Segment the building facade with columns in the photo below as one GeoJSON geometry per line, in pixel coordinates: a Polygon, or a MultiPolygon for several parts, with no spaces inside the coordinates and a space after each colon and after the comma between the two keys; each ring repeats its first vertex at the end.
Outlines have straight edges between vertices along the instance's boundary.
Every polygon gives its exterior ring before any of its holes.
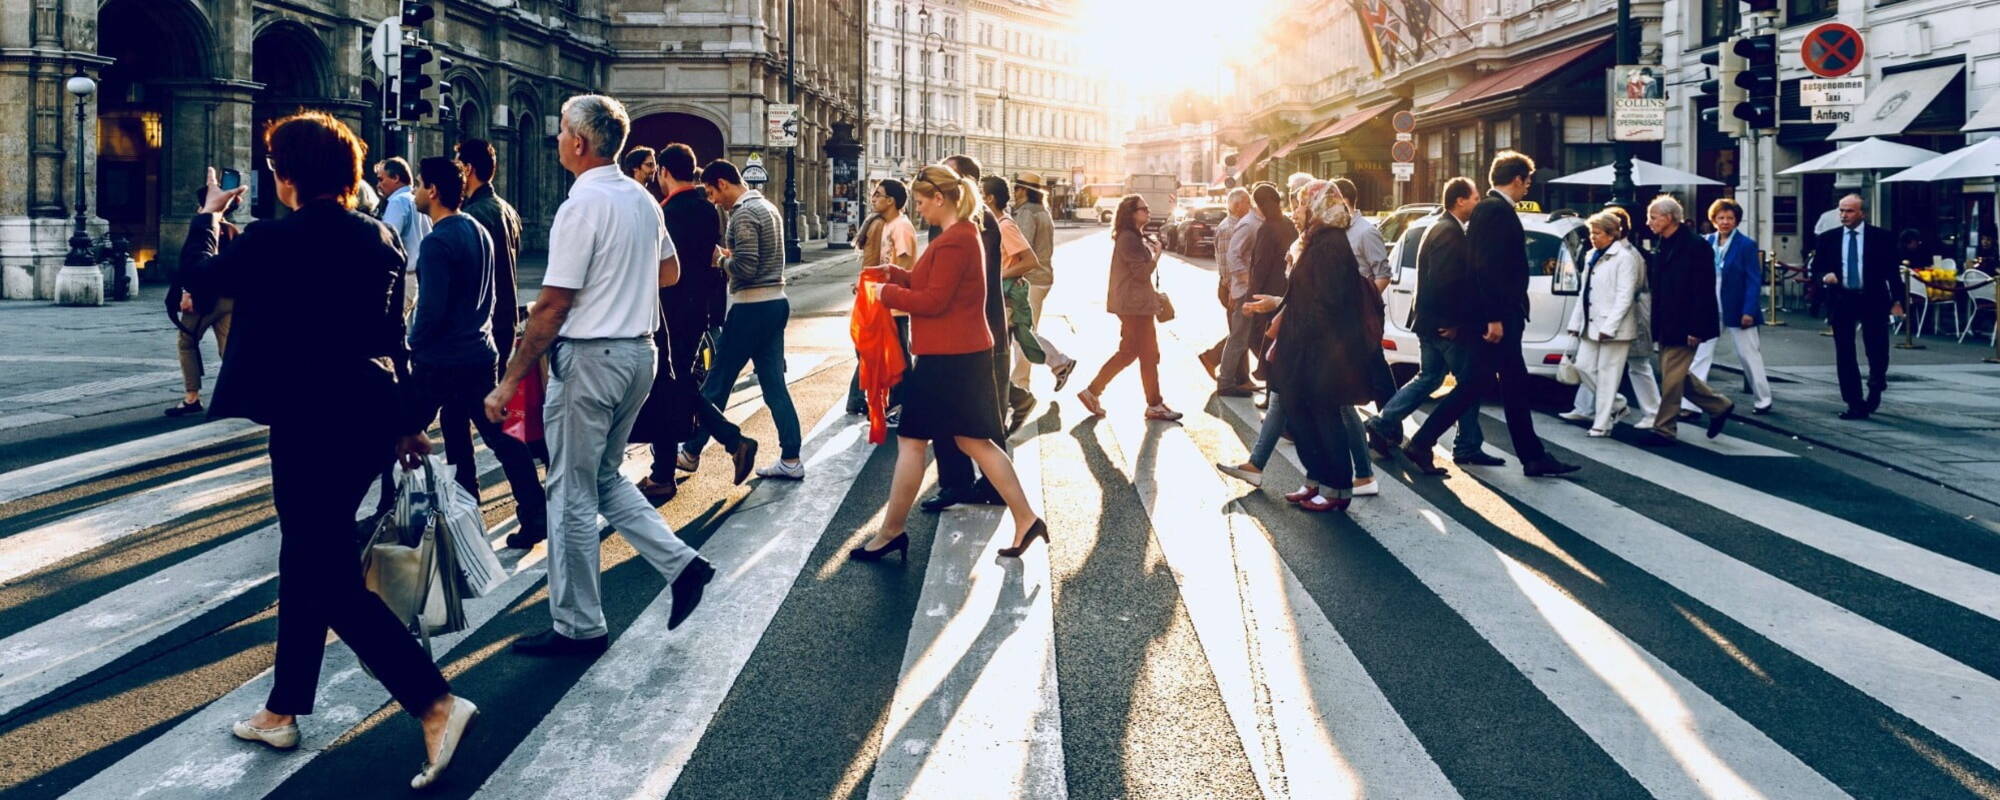
{"type": "MultiPolygon", "coordinates": [[[[254,194],[239,220],[278,213],[259,133],[264,122],[304,107],[329,111],[362,132],[372,160],[407,149],[381,127],[379,101],[381,78],[367,52],[374,24],[400,11],[394,0],[0,0],[0,17],[20,24],[0,25],[0,116],[25,123],[0,128],[0,293],[9,298],[49,298],[70,235],[77,161],[75,103],[62,84],[79,70],[98,81],[99,92],[84,103],[84,193],[94,234],[114,233],[128,241],[144,281],[161,281],[176,264],[193,195],[209,166],[237,170],[254,194]]],[[[497,189],[522,209],[531,245],[545,240],[547,222],[567,185],[552,146],[555,115],[564,97],[598,87],[609,58],[603,0],[521,0],[506,6],[475,0],[439,2],[427,33],[455,63],[450,74],[460,117],[453,135],[488,138],[500,153],[497,189]]],[[[442,154],[446,132],[434,125],[415,131],[416,153],[442,154]]]]}
{"type": "MultiPolygon", "coordinates": [[[[1435,201],[1444,180],[1463,174],[1484,185],[1486,166],[1496,152],[1511,149],[1528,153],[1541,167],[1532,198],[1550,207],[1602,203],[1603,192],[1549,186],[1548,179],[1609,163],[1612,153],[1605,117],[1607,72],[1611,66],[1617,0],[1444,0],[1429,4],[1386,4],[1373,0],[1352,4],[1330,0],[1292,0],[1268,23],[1260,51],[1329,53],[1325,59],[1255,59],[1235,64],[1237,90],[1221,137],[1233,149],[1232,178],[1280,180],[1293,171],[1353,178],[1361,190],[1363,209],[1385,209],[1404,202],[1435,201]],[[1415,171],[1410,181],[1394,181],[1391,172],[1392,118],[1402,110],[1414,114],[1415,171]],[[1379,46],[1380,60],[1370,57],[1370,38],[1379,46]]],[[[1660,64],[1660,0],[1637,0],[1631,4],[1641,63],[1660,64]]],[[[1658,144],[1635,147],[1640,158],[1658,159],[1658,144]]]]}
{"type": "Polygon", "coordinates": [[[725,156],[741,166],[752,153],[762,154],[771,178],[763,192],[782,207],[787,179],[785,151],[768,148],[768,106],[790,99],[787,67],[791,37],[796,36],[797,104],[800,108],[797,186],[801,217],[797,227],[801,239],[825,237],[833,182],[825,146],[859,135],[866,9],[851,0],[681,0],[664,4],[657,0],[599,0],[608,6],[608,44],[612,51],[605,90],[626,102],[634,117],[632,144],[658,147],[674,142],[689,144],[702,162],[725,156]]]}
{"type": "Polygon", "coordinates": [[[916,167],[966,149],[968,48],[966,39],[967,11],[964,0],[867,0],[869,13],[868,88],[864,98],[867,110],[866,173],[872,179],[912,175],[916,167]]]}
{"type": "Polygon", "coordinates": [[[207,167],[236,171],[253,191],[239,222],[280,214],[258,131],[267,121],[302,108],[326,110],[352,125],[369,144],[369,157],[446,154],[447,138],[487,138],[499,153],[498,190],[522,211],[527,248],[545,248],[548,224],[570,185],[553,148],[561,102],[575,94],[602,91],[624,100],[634,117],[633,144],[689,143],[703,159],[765,153],[772,200],[783,202],[784,151],[766,149],[766,105],[786,96],[787,11],[797,9],[802,235],[823,236],[831,188],[824,148],[840,126],[859,121],[861,11],[843,0],[688,0],[667,4],[629,0],[431,0],[436,13],[424,33],[450,60],[455,121],[417,126],[411,135],[385,131],[380,106],[382,77],[367,49],[376,23],[400,13],[398,0],[0,0],[0,92],[0,115],[22,123],[0,126],[0,298],[50,298],[71,236],[76,164],[82,160],[90,232],[126,239],[145,282],[164,282],[178,260],[186,216],[207,167]],[[75,101],[62,87],[79,70],[99,83],[99,92],[85,102],[81,160],[76,143],[75,101]]]}
{"type": "Polygon", "coordinates": [[[967,0],[970,100],[967,149],[992,170],[1011,176],[1026,170],[1043,174],[1058,199],[1069,197],[1077,185],[1124,180],[1124,162],[1118,145],[1123,129],[1113,121],[1117,99],[1107,82],[1085,64],[1075,44],[1075,18],[1068,4],[1041,0],[967,0]]]}
{"type": "Polygon", "coordinates": [[[1127,174],[1166,174],[1176,176],[1184,187],[1208,186],[1222,183],[1221,147],[1217,135],[1221,124],[1216,121],[1177,121],[1172,114],[1150,112],[1139,115],[1124,136],[1124,169],[1127,174]]]}

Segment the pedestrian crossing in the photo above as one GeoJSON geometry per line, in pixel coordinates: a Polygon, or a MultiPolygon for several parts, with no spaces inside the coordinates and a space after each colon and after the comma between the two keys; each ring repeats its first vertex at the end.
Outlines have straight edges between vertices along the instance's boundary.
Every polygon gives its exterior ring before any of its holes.
{"type": "MultiPolygon", "coordinates": [[[[440,792],[490,798],[599,797],[1664,797],[2000,797],[2000,654],[2000,559],[1982,528],[1811,463],[1781,441],[1748,433],[1673,452],[1646,452],[1537,417],[1544,440],[1587,468],[1573,480],[1529,480],[1512,468],[1459,469],[1442,481],[1377,464],[1381,495],[1357,499],[1348,515],[1304,515],[1278,499],[1302,469],[1283,444],[1260,492],[1216,473],[1209,464],[1240,461],[1259,420],[1248,400],[1209,398],[1188,337],[1168,326],[1161,382],[1186,424],[1146,423],[1134,375],[1104,393],[1111,416],[1093,421],[1058,397],[1016,437],[1015,467],[1054,536],[1019,560],[996,557],[1014,527],[1005,509],[978,506],[913,517],[909,563],[852,564],[843,557],[878,525],[894,452],[866,444],[864,420],[841,413],[849,360],[837,352],[796,357],[788,374],[805,419],[807,479],[682,498],[662,509],[720,571],[697,614],[670,633],[664,580],[610,536],[604,566],[611,649],[593,662],[521,659],[506,644],[546,624],[545,550],[499,550],[508,580],[467,605],[468,629],[432,641],[449,679],[487,712],[440,792]]],[[[225,421],[0,474],[0,794],[79,798],[397,796],[419,761],[414,728],[343,646],[329,646],[317,714],[301,719],[303,747],[281,754],[228,738],[227,724],[256,710],[268,692],[277,535],[256,426],[225,421]]],[[[496,463],[478,451],[493,545],[516,527],[496,463]]],[[[1063,343],[1091,366],[1115,344],[1093,317],[1072,312],[1063,343]]],[[[741,387],[728,416],[768,426],[753,387],[741,387]]],[[[634,447],[625,472],[642,476],[651,458],[634,447]]],[[[1496,421],[1488,446],[1509,459],[1496,421]]]]}

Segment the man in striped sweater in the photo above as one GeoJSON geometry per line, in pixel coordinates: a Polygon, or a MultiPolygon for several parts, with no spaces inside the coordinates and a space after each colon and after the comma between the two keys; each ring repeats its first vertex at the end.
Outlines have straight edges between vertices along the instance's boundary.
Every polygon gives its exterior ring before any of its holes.
{"type": "MultiPolygon", "coordinates": [[[[712,200],[730,211],[720,256],[729,283],[729,306],[715,356],[701,393],[718,407],[725,407],[731,391],[746,363],[752,365],[779,436],[781,459],[757,472],[760,477],[796,480],[804,478],[804,467],[800,459],[801,429],[784,375],[785,334],[790,308],[785,289],[782,219],[779,210],[758,191],[744,186],[739,170],[727,159],[709,163],[700,174],[712,200]]],[[[710,432],[699,428],[677,456],[678,467],[688,472],[697,469],[701,451],[709,441],[710,432]]]]}

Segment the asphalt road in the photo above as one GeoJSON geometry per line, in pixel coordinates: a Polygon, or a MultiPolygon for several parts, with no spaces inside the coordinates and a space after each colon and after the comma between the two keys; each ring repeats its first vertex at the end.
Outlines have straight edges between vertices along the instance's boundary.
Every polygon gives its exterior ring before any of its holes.
{"type": "MultiPolygon", "coordinates": [[[[1102,228],[1064,229],[1044,331],[1083,363],[1062,395],[1036,370],[1041,406],[1015,441],[1015,457],[1053,539],[1018,561],[993,556],[1011,529],[997,509],[912,514],[907,563],[856,564],[844,556],[879,524],[896,453],[867,445],[841,408],[853,363],[846,330],[849,273],[811,272],[792,285],[788,380],[808,437],[805,483],[729,485],[718,449],[660,513],[722,570],[703,608],[674,634],[664,632],[665,581],[614,532],[604,539],[603,586],[613,648],[599,660],[517,658],[506,644],[548,625],[541,550],[502,554],[515,578],[470,606],[474,629],[438,643],[453,688],[485,709],[436,796],[753,798],[960,797],[1180,798],[1461,797],[2000,797],[2000,653],[2000,544],[1954,494],[1750,426],[1659,453],[1536,417],[1552,453],[1586,467],[1571,480],[1529,481],[1510,465],[1421,478],[1394,461],[1373,466],[1383,490],[1343,515],[1305,515],[1280,497],[1301,480],[1289,445],[1273,458],[1262,491],[1219,475],[1210,464],[1241,462],[1257,430],[1248,400],[1219,400],[1192,357],[1222,333],[1210,260],[1166,259],[1161,274],[1181,316],[1161,331],[1163,388],[1182,425],[1144,422],[1135,368],[1109,384],[1106,419],[1086,417],[1072,398],[1116,346],[1116,322],[1101,310],[1110,243],[1102,228]]],[[[282,757],[227,738],[224,724],[260,703],[276,627],[269,498],[259,430],[210,426],[165,432],[96,428],[39,454],[1,443],[0,544],[0,794],[9,797],[395,797],[421,761],[416,728],[334,644],[303,750],[282,757]]],[[[511,525],[512,495],[487,457],[482,503],[496,537],[511,525]]],[[[731,411],[767,446],[776,438],[753,384],[740,384],[731,411]]],[[[1504,424],[1483,417],[1490,452],[1513,460],[1504,424]]]]}

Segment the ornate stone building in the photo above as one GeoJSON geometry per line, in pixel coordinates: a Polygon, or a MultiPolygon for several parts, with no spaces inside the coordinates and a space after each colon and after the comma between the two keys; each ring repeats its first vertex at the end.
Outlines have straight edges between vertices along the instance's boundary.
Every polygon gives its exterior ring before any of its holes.
{"type": "Polygon", "coordinates": [[[979,160],[1011,175],[1029,169],[1058,184],[1058,198],[1082,184],[1123,180],[1125,166],[1116,143],[1123,133],[1112,121],[1111,108],[1117,104],[1107,81],[1084,63],[1075,43],[1074,3],[1045,0],[968,0],[968,79],[971,84],[968,147],[979,160]]]}
{"type": "MultiPolygon", "coordinates": [[[[376,23],[400,12],[398,0],[0,0],[0,131],[0,297],[49,297],[68,242],[77,160],[75,103],[62,86],[78,70],[97,80],[101,90],[83,106],[85,192],[93,233],[127,237],[146,281],[162,281],[177,261],[184,219],[206,166],[235,170],[253,187],[254,203],[238,219],[278,213],[258,134],[261,123],[302,107],[328,110],[363,132],[373,159],[407,150],[401,136],[385,136],[378,103],[381,79],[367,48],[376,23]]],[[[807,238],[820,234],[829,187],[823,149],[836,123],[856,121],[861,49],[859,4],[831,0],[431,0],[437,12],[425,32],[454,63],[450,74],[459,117],[451,134],[492,140],[500,155],[499,190],[522,210],[530,248],[545,247],[547,225],[570,183],[552,148],[560,103],[571,94],[604,90],[626,101],[635,116],[634,144],[690,143],[703,158],[742,157],[764,148],[766,101],[785,97],[785,12],[797,8],[802,135],[800,196],[807,238]]],[[[416,154],[444,153],[447,131],[430,125],[415,132],[416,154]]],[[[782,200],[783,151],[768,152],[773,200],[782,200]]]]}
{"type": "Polygon", "coordinates": [[[726,155],[740,165],[751,152],[763,152],[772,179],[764,191],[775,202],[782,203],[786,176],[783,150],[766,150],[767,104],[787,102],[787,13],[796,13],[798,104],[802,106],[798,160],[800,172],[801,238],[823,238],[831,185],[825,148],[841,124],[854,136],[859,117],[864,9],[855,0],[609,0],[609,42],[615,53],[605,89],[627,103],[635,119],[633,143],[657,147],[675,141],[689,144],[703,161],[726,155]]]}

